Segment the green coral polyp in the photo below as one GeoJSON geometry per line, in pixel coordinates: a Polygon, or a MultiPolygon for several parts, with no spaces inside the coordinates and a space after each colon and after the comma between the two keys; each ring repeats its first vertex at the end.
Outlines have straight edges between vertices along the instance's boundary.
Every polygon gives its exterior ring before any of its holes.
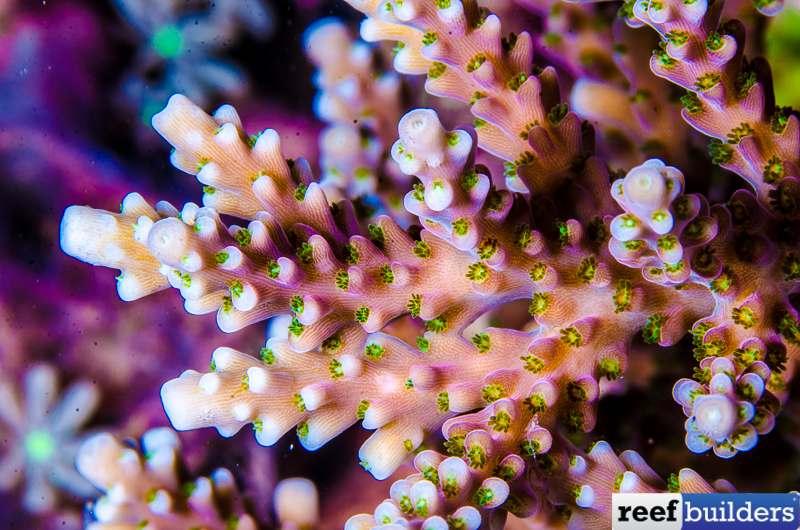
{"type": "Polygon", "coordinates": [[[789,117],[792,111],[791,107],[776,107],[776,109],[770,120],[770,127],[772,132],[777,135],[783,134],[788,124],[789,117]]]}
{"type": "Polygon", "coordinates": [[[484,402],[488,403],[492,403],[506,396],[505,391],[503,387],[499,385],[488,385],[482,389],[482,398],[484,402]]]}
{"type": "Polygon", "coordinates": [[[355,311],[354,315],[356,321],[363,324],[363,323],[367,322],[370,313],[370,309],[364,306],[362,306],[355,311]]]}
{"type": "Polygon", "coordinates": [[[362,400],[358,406],[356,414],[357,419],[364,420],[366,411],[370,408],[371,403],[366,400],[362,400]]]}
{"type": "Polygon", "coordinates": [[[576,381],[570,381],[566,386],[566,394],[568,399],[572,402],[581,403],[586,402],[588,398],[586,390],[582,387],[580,383],[576,381]]]}
{"type": "Polygon", "coordinates": [[[542,372],[546,365],[542,360],[535,356],[531,354],[525,356],[521,356],[520,359],[525,362],[524,369],[534,374],[542,372]]]}
{"type": "Polygon", "coordinates": [[[724,39],[720,34],[716,32],[711,32],[705,42],[705,44],[708,50],[714,52],[721,50],[725,43],[724,39]]]}
{"type": "Polygon", "coordinates": [[[528,409],[531,413],[535,414],[543,412],[547,409],[547,403],[545,399],[540,395],[536,394],[532,394],[523,400],[522,403],[523,407],[528,409]]]}
{"type": "Polygon", "coordinates": [[[228,314],[229,313],[233,310],[233,306],[231,296],[223,296],[221,300],[221,309],[224,314],[228,314]]]}
{"type": "Polygon", "coordinates": [[[710,357],[719,357],[725,355],[727,348],[724,342],[718,338],[707,343],[699,345],[698,347],[693,350],[694,356],[698,362],[710,357]]]}
{"type": "Polygon", "coordinates": [[[466,454],[466,456],[469,461],[469,466],[473,469],[481,469],[485,466],[486,462],[486,454],[483,448],[479,445],[473,445],[466,454]]]}
{"type": "Polygon", "coordinates": [[[532,302],[529,308],[529,312],[532,316],[536,316],[541,315],[549,308],[550,298],[548,293],[541,292],[539,293],[533,293],[532,298],[532,302]]]}
{"type": "Polygon", "coordinates": [[[626,214],[621,217],[622,224],[623,227],[628,228],[633,228],[638,227],[639,221],[634,215],[630,214],[626,214]]]}
{"type": "Polygon", "coordinates": [[[528,75],[524,73],[519,73],[514,77],[507,83],[507,87],[514,92],[517,92],[524,82],[528,79],[528,75]]]}
{"type": "Polygon", "coordinates": [[[302,397],[299,393],[296,393],[292,395],[292,397],[294,406],[301,412],[306,412],[306,408],[302,397]]]}
{"type": "Polygon", "coordinates": [[[380,225],[376,225],[368,224],[368,230],[370,233],[370,238],[377,246],[382,247],[385,243],[385,234],[382,227],[380,225]]]}
{"type": "Polygon", "coordinates": [[[468,192],[472,190],[479,180],[477,174],[474,170],[470,170],[465,172],[460,181],[460,185],[464,190],[468,192]]]}
{"type": "Polygon", "coordinates": [[[800,280],[800,257],[792,253],[787,254],[781,262],[781,272],[786,275],[784,279],[786,281],[793,281],[800,280]]]}
{"type": "Polygon", "coordinates": [[[304,309],[304,302],[302,297],[298,295],[291,297],[289,305],[291,309],[295,314],[299,314],[303,313],[304,309]]]}
{"type": "MultiPolygon", "coordinates": [[[[746,368],[755,362],[759,360],[760,352],[754,348],[737,348],[733,354],[734,359],[736,363],[746,368]]],[[[768,365],[770,364],[765,357],[765,361],[768,365]]],[[[767,356],[769,358],[769,350],[767,356]]]]}
{"type": "Polygon", "coordinates": [[[454,233],[460,236],[465,236],[468,232],[470,223],[464,218],[460,218],[455,220],[452,224],[452,228],[454,233]]]}
{"type": "Polygon", "coordinates": [[[414,318],[418,317],[421,307],[421,295],[419,295],[412,293],[411,298],[406,305],[406,307],[411,313],[411,317],[414,318]]]}
{"type": "Polygon", "coordinates": [[[490,490],[486,488],[480,488],[475,494],[472,499],[472,503],[479,506],[486,506],[492,501],[494,497],[494,493],[490,490]]]}
{"type": "Polygon", "coordinates": [[[424,196],[425,188],[423,184],[418,183],[413,185],[412,195],[416,201],[420,202],[424,202],[424,196]]]}
{"type": "Polygon", "coordinates": [[[744,329],[749,329],[757,324],[758,320],[754,312],[747,307],[742,307],[740,308],[733,308],[731,317],[735,324],[741,325],[744,329]]]}
{"type": "Polygon", "coordinates": [[[688,32],[680,30],[673,30],[668,32],[663,36],[672,44],[678,46],[685,44],[689,40],[689,36],[688,32]]]}
{"type": "Polygon", "coordinates": [[[573,434],[585,431],[585,424],[583,415],[581,413],[574,411],[569,411],[564,414],[563,418],[563,422],[569,433],[573,434]]]}
{"type": "Polygon", "coordinates": [[[775,185],[783,179],[784,175],[783,162],[776,156],[771,157],[763,168],[762,178],[765,184],[775,185]]]}
{"type": "Polygon", "coordinates": [[[471,338],[472,342],[476,347],[481,354],[487,353],[491,348],[491,340],[490,336],[486,333],[478,333],[471,338]]]}
{"type": "Polygon", "coordinates": [[[494,431],[499,432],[507,433],[511,427],[512,421],[510,415],[504,411],[500,411],[490,417],[488,424],[494,431]]]}
{"type": "Polygon", "coordinates": [[[443,332],[447,330],[448,324],[447,320],[444,316],[440,316],[431,320],[425,321],[425,325],[430,332],[438,334],[443,332]]]}
{"type": "Polygon", "coordinates": [[[563,329],[559,330],[561,336],[560,338],[561,342],[569,346],[575,347],[577,348],[581,346],[582,336],[578,330],[573,326],[563,329]]]}
{"type": "Polygon", "coordinates": [[[730,133],[726,134],[728,138],[727,143],[731,145],[738,145],[744,137],[753,136],[755,133],[751,126],[747,123],[743,122],[740,125],[732,129],[730,133]]]}
{"type": "Polygon", "coordinates": [[[667,487],[669,493],[680,493],[681,491],[680,480],[678,474],[672,473],[669,478],[668,482],[667,487]]]}
{"type": "Polygon", "coordinates": [[[666,264],[664,266],[664,270],[669,273],[674,274],[680,272],[685,266],[684,261],[681,261],[676,264],[672,265],[666,264]]]}
{"type": "Polygon", "coordinates": [[[341,362],[340,363],[337,359],[333,359],[329,362],[328,369],[331,379],[335,379],[342,378],[344,374],[341,362]]]}
{"type": "Polygon", "coordinates": [[[547,266],[541,262],[537,262],[531,267],[529,275],[532,281],[537,282],[544,280],[547,270],[547,266]]]}
{"type": "Polygon", "coordinates": [[[335,276],[335,284],[337,288],[343,291],[347,291],[349,287],[349,276],[348,272],[343,270],[338,270],[335,276]]]}
{"type": "Polygon", "coordinates": [[[720,276],[710,282],[709,287],[710,290],[717,294],[724,294],[733,284],[733,277],[731,269],[725,266],[720,276]]]}
{"type": "Polygon", "coordinates": [[[734,149],[729,144],[713,137],[709,145],[709,153],[712,158],[712,163],[719,165],[728,164],[730,163],[734,156],[734,149]]]}
{"type": "Polygon", "coordinates": [[[243,229],[238,229],[236,235],[236,239],[238,243],[241,247],[246,247],[250,245],[252,237],[252,232],[248,229],[241,228],[243,229]]]}
{"type": "Polygon", "coordinates": [[[569,112],[569,107],[568,103],[564,103],[561,105],[556,105],[548,112],[547,119],[549,123],[553,126],[558,126],[562,122],[569,112]]]}
{"type": "Polygon", "coordinates": [[[698,91],[707,91],[711,89],[721,82],[721,77],[719,73],[713,72],[708,72],[698,77],[694,85],[698,91]]]}
{"type": "Polygon", "coordinates": [[[260,351],[261,358],[263,363],[268,366],[275,364],[275,357],[274,352],[270,349],[266,348],[262,348],[260,351]]]}
{"type": "Polygon", "coordinates": [[[344,250],[344,254],[345,260],[348,264],[352,265],[356,265],[360,258],[360,254],[357,248],[353,245],[348,243],[349,244],[345,244],[344,250]]]}
{"type": "Polygon", "coordinates": [[[643,336],[646,343],[651,344],[660,342],[662,339],[662,333],[664,325],[667,319],[665,315],[659,314],[650,316],[643,330],[643,336]]]}
{"type": "Polygon", "coordinates": [[[232,297],[238,298],[241,297],[244,287],[240,280],[235,280],[230,284],[229,289],[232,297]]]}
{"type": "Polygon", "coordinates": [[[484,262],[479,262],[474,264],[469,265],[467,273],[464,275],[473,282],[483,282],[488,278],[489,274],[489,268],[484,262]]]}
{"type": "Polygon", "coordinates": [[[487,60],[486,56],[482,53],[478,53],[477,55],[470,59],[466,66],[466,70],[469,74],[476,70],[487,60]]]}
{"type": "Polygon", "coordinates": [[[394,275],[391,269],[390,265],[386,264],[379,269],[381,281],[386,284],[390,284],[394,283],[394,275]]]}
{"type": "Polygon", "coordinates": [[[578,279],[583,283],[587,283],[591,282],[594,278],[597,268],[597,264],[594,256],[592,256],[583,259],[580,264],[577,274],[578,279]]]}
{"type": "Polygon", "coordinates": [[[619,377],[621,373],[621,369],[619,364],[616,360],[607,358],[602,360],[599,367],[599,373],[600,377],[605,377],[609,381],[614,381],[619,377]]]}
{"type": "Polygon", "coordinates": [[[365,348],[365,355],[372,360],[377,360],[383,357],[387,350],[378,344],[368,344],[365,348]]]}
{"type": "Polygon", "coordinates": [[[270,260],[266,266],[266,276],[271,279],[275,279],[279,277],[280,273],[280,265],[274,260],[270,260]]]}
{"type": "Polygon", "coordinates": [[[303,421],[297,424],[296,430],[297,436],[302,440],[307,439],[309,432],[309,425],[303,421]]]}
{"type": "Polygon", "coordinates": [[[468,106],[471,107],[479,100],[488,97],[487,94],[477,91],[475,91],[471,99],[468,103],[468,106]]]}
{"type": "Polygon", "coordinates": [[[449,396],[447,390],[438,394],[436,401],[439,412],[449,412],[449,396]]]}
{"type": "Polygon", "coordinates": [[[676,248],[678,244],[678,240],[675,236],[671,235],[664,235],[659,238],[657,242],[658,248],[663,251],[670,251],[676,248]]]}
{"type": "Polygon", "coordinates": [[[301,263],[306,264],[312,264],[314,261],[313,248],[310,244],[306,243],[302,243],[300,247],[297,250],[296,254],[300,259],[301,263]]]}
{"type": "Polygon", "coordinates": [[[612,297],[615,308],[615,313],[617,314],[629,310],[632,299],[633,292],[632,291],[632,284],[630,280],[620,280],[618,283],[614,293],[612,297]]]}
{"type": "Polygon", "coordinates": [[[523,224],[516,227],[514,233],[514,242],[515,246],[519,249],[524,250],[531,244],[532,240],[532,233],[531,229],[527,224],[523,224]]]}
{"type": "Polygon", "coordinates": [[[483,260],[489,260],[497,251],[499,247],[497,239],[491,238],[485,238],[479,246],[477,250],[478,257],[483,260]]]}
{"type": "Polygon", "coordinates": [[[434,61],[432,66],[428,71],[428,79],[437,79],[443,76],[447,69],[447,65],[441,62],[434,61]]]}
{"type": "Polygon", "coordinates": [[[558,244],[561,248],[565,248],[569,246],[570,230],[568,224],[558,219],[554,222],[552,231],[553,233],[553,238],[558,244]]]}
{"type": "Polygon", "coordinates": [[[736,82],[737,94],[740,99],[746,97],[750,90],[757,82],[757,76],[755,72],[749,71],[751,72],[742,72],[738,77],[736,82]]]}
{"type": "Polygon", "coordinates": [[[302,324],[294,317],[288,329],[291,334],[297,337],[301,336],[306,326],[302,324]]]}
{"type": "Polygon", "coordinates": [[[659,42],[659,49],[653,50],[653,55],[657,57],[663,67],[668,68],[674,67],[679,62],[670,56],[667,51],[667,42],[659,42]]]}
{"type": "Polygon", "coordinates": [[[432,255],[431,248],[429,244],[421,240],[416,242],[413,252],[416,256],[422,259],[429,259],[432,255]]]}

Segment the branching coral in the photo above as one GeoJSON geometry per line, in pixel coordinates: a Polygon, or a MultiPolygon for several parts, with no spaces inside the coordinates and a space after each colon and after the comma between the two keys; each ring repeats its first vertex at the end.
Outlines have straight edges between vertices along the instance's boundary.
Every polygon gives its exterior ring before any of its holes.
{"type": "MultiPolygon", "coordinates": [[[[650,159],[614,181],[602,159],[593,156],[593,130],[559,102],[558,80],[552,67],[535,74],[530,68],[532,39],[527,33],[500,38],[500,21],[468,0],[399,0],[395,2],[353,2],[369,16],[361,28],[365,40],[400,40],[394,67],[404,73],[428,73],[427,90],[469,103],[476,125],[446,130],[434,109],[415,109],[400,119],[391,155],[400,172],[420,180],[404,197],[404,207],[423,224],[404,231],[394,219],[382,215],[362,233],[349,200],[330,203],[304,159],[286,160],[274,129],[249,137],[230,105],[210,116],[178,94],[152,123],[174,147],[172,163],[204,184],[203,208],[189,202],[181,210],[162,202],[151,208],[137,193],[127,196],[118,215],[85,207],[68,208],[61,225],[62,249],[79,259],[123,270],[118,290],[124,299],[134,299],[169,285],[180,290],[190,314],[217,312],[218,326],[228,333],[279,314],[293,315],[287,340],[271,338],[256,357],[225,347],[214,351],[209,373],[188,370],[162,387],[161,396],[171,423],[180,430],[211,426],[228,437],[250,423],[260,444],[272,445],[293,427],[305,448],[315,450],[356,422],[375,432],[358,452],[363,467],[380,480],[388,477],[440,427],[450,455],[424,449],[413,458],[418,473],[391,486],[391,497],[371,515],[356,516],[347,524],[352,530],[417,519],[428,529],[501,527],[508,512],[522,518],[558,507],[572,529],[606,526],[612,492],[706,492],[734,490],[725,480],[710,485],[688,468],[664,483],[636,452],[616,454],[602,441],[583,454],[568,437],[594,429],[601,380],[613,381],[626,372],[631,341],[641,332],[646,344],[675,345],[690,329],[695,341],[696,381],[684,379],[675,384],[674,397],[687,413],[687,446],[694,452],[709,450],[725,458],[750,449],[772,429],[798,358],[798,316],[789,301],[800,285],[795,174],[797,118],[785,113],[782,131],[775,132],[764,114],[733,131],[723,166],[738,170],[758,192],[737,191],[726,205],[710,205],[702,195],[687,194],[682,171],[650,159]],[[515,300],[528,300],[537,327],[529,333],[492,327],[464,337],[465,329],[487,311],[515,300]],[[422,319],[428,331],[410,345],[386,332],[387,325],[405,316],[422,319]],[[495,184],[488,168],[474,162],[479,145],[506,160],[508,191],[495,184]],[[751,171],[766,154],[777,156],[780,176],[766,182],[751,171]],[[245,226],[223,224],[222,214],[243,218],[245,226]]],[[[715,37],[702,35],[718,22],[720,6],[700,0],[683,5],[637,3],[631,13],[664,31],[685,31],[688,39],[666,45],[652,61],[655,72],[682,85],[701,63],[709,72],[684,115],[691,124],[712,135],[716,125],[768,101],[760,81],[734,94],[733,60],[741,27],[731,22],[715,37]],[[695,54],[671,55],[686,46],[695,54]]],[[[322,65],[322,88],[335,93],[335,65],[322,65]]],[[[326,49],[343,61],[349,42],[333,34],[341,49],[326,49]]]]}
{"type": "Polygon", "coordinates": [[[381,72],[381,65],[385,59],[365,42],[353,40],[344,24],[337,19],[322,19],[306,30],[304,37],[304,48],[307,56],[318,68],[314,80],[320,91],[315,101],[315,114],[330,125],[320,134],[321,168],[320,184],[330,199],[353,198],[367,194],[382,199],[382,206],[398,217],[404,213],[401,201],[408,179],[392,165],[387,164],[389,148],[394,140],[394,126],[401,117],[403,109],[402,92],[404,84],[395,72],[381,72]]]}
{"type": "Polygon", "coordinates": [[[165,530],[175,528],[205,528],[211,530],[257,530],[257,523],[244,509],[232,474],[225,468],[216,469],[210,477],[190,478],[180,454],[181,446],[175,432],[167,428],[150,430],[143,436],[141,452],[121,443],[108,433],[95,434],[83,443],[77,456],[76,467],[81,474],[105,494],[89,506],[88,510],[93,520],[86,527],[91,530],[134,529],[165,530]]]}
{"type": "Polygon", "coordinates": [[[632,7],[634,15],[657,30],[664,40],[651,59],[651,67],[655,73],[686,89],[683,115],[692,126],[712,137],[710,149],[715,162],[740,174],[756,189],[762,202],[781,215],[796,216],[800,194],[798,166],[800,160],[800,123],[790,109],[775,105],[769,64],[762,59],[743,60],[744,25],[735,19],[721,25],[720,21],[725,2],[694,2],[658,1],[652,5],[646,0],[641,0],[632,7]]]}

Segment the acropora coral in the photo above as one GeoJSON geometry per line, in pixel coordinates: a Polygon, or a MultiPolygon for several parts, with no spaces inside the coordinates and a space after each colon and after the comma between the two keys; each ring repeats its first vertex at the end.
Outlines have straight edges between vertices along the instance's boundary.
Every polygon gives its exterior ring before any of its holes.
{"type": "MultiPolygon", "coordinates": [[[[569,528],[608,528],[613,492],[733,492],[734,485],[685,468],[664,480],[638,453],[592,437],[600,398],[637,370],[632,344],[638,336],[648,345],[671,346],[690,334],[695,368],[674,384],[672,415],[685,414],[685,449],[732,459],[771,436],[789,392],[800,352],[800,322],[792,302],[800,286],[800,124],[797,113],[775,101],[770,65],[764,58],[745,58],[746,23],[726,16],[726,0],[627,0],[615,14],[599,4],[521,1],[546,20],[544,34],[503,31],[500,18],[473,0],[347,0],[365,15],[357,42],[340,21],[320,20],[304,36],[305,51],[317,68],[315,112],[328,124],[320,139],[320,178],[306,159],[285,157],[279,130],[247,131],[233,106],[223,104],[211,116],[181,93],[173,96],[151,125],[173,147],[170,162],[202,183],[202,204],[152,203],[136,192],[123,198],[119,213],[72,205],[63,215],[60,232],[63,252],[89,263],[120,270],[116,291],[130,302],[170,287],[180,290],[187,313],[214,314],[220,330],[231,333],[282,314],[291,318],[284,337],[270,337],[260,352],[215,348],[206,373],[188,369],[162,385],[161,400],[172,427],[182,431],[214,426],[224,438],[251,427],[259,444],[271,446],[293,429],[303,448],[317,450],[357,422],[374,432],[357,453],[361,466],[379,480],[389,479],[404,463],[413,462],[414,473],[390,485],[389,498],[370,513],[350,517],[345,529],[421,527],[428,530],[502,528],[510,516],[523,519],[559,512],[569,528]],[[576,81],[571,100],[562,98],[565,71],[576,81]],[[532,54],[537,48],[568,68],[560,70],[532,54]],[[417,76],[425,76],[424,91],[450,103],[421,95],[417,76]],[[472,124],[444,127],[463,119],[469,110],[472,124]],[[371,43],[384,41],[395,47],[390,53],[371,43]],[[432,108],[408,109],[417,100],[432,108]],[[503,326],[515,317],[526,324],[503,326]]],[[[213,488],[228,488],[231,476],[194,481],[179,497],[180,482],[160,469],[176,459],[174,432],[145,435],[144,451],[156,440],[155,456],[144,459],[106,434],[87,440],[77,467],[107,495],[95,503],[96,527],[131,496],[167,511],[180,503],[199,511],[213,488]],[[118,495],[106,474],[152,473],[118,495]]],[[[259,525],[232,503],[222,512],[204,504],[220,529],[235,516],[241,529],[259,525]]],[[[783,3],[762,0],[749,17],[775,16],[783,3]]]]}

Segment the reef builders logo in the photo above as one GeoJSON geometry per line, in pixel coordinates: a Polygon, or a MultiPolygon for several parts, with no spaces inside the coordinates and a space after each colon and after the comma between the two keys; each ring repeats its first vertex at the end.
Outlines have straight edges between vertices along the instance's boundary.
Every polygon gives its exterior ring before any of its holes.
{"type": "Polygon", "coordinates": [[[800,526],[800,493],[785,494],[612,494],[612,530],[797,530],[800,526]]]}

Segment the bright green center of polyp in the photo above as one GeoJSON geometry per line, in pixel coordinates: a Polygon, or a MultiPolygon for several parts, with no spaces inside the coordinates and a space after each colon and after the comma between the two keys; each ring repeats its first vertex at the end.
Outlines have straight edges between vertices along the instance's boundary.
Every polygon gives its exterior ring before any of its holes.
{"type": "Polygon", "coordinates": [[[184,45],[182,33],[176,26],[167,25],[158,29],[153,36],[152,43],[158,54],[165,58],[173,58],[181,54],[184,45]]]}
{"type": "Polygon", "coordinates": [[[55,450],[55,444],[53,438],[47,433],[40,431],[35,431],[30,433],[25,440],[25,448],[28,455],[32,460],[42,462],[48,460],[53,454],[55,450]]]}

